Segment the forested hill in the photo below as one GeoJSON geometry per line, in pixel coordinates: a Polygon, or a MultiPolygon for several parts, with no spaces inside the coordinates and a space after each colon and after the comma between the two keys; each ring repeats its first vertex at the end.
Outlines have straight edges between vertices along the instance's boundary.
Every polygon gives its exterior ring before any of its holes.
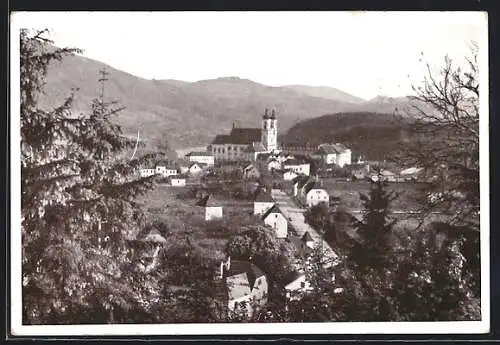
{"type": "Polygon", "coordinates": [[[354,155],[362,155],[368,159],[373,160],[377,160],[384,159],[400,147],[402,142],[411,141],[411,136],[406,123],[392,114],[364,112],[356,112],[354,113],[340,113],[330,114],[302,121],[293,126],[286,134],[281,137],[282,142],[293,142],[308,143],[313,145],[317,145],[327,142],[340,142],[345,144],[352,149],[354,155]]]}

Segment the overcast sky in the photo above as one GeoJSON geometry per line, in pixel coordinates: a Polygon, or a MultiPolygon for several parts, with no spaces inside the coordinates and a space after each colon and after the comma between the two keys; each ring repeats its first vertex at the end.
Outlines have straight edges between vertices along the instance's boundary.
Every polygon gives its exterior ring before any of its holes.
{"type": "Polygon", "coordinates": [[[480,41],[486,32],[487,22],[485,15],[478,12],[426,12],[384,12],[159,12],[149,13],[35,12],[19,13],[13,19],[13,27],[49,28],[56,45],[82,48],[84,56],[106,63],[113,67],[146,79],[174,79],[193,81],[228,76],[237,76],[272,86],[299,84],[334,87],[362,98],[370,99],[378,95],[397,97],[410,93],[410,83],[420,81],[423,75],[421,53],[431,65],[438,67],[446,54],[461,60],[468,52],[470,41],[480,41]]]}

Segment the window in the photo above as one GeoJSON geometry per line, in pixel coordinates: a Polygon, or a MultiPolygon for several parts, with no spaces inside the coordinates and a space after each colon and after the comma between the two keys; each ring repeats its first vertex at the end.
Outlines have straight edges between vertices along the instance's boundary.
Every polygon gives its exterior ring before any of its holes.
{"type": "Polygon", "coordinates": [[[301,288],[305,288],[305,282],[301,282],[300,284],[301,288]]]}

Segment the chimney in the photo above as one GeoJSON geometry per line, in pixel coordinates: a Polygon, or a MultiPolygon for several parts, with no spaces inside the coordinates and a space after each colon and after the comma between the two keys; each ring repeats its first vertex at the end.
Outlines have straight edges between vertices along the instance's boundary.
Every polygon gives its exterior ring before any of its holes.
{"type": "Polygon", "coordinates": [[[265,114],[264,114],[267,118],[268,114],[268,108],[265,108],[265,114]]]}
{"type": "Polygon", "coordinates": [[[224,273],[224,262],[221,262],[220,265],[220,274],[219,278],[222,279],[223,279],[224,273]]]}

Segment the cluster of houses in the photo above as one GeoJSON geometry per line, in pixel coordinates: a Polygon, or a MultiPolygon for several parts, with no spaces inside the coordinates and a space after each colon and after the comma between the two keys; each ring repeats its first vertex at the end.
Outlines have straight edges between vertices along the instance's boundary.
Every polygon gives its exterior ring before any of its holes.
{"type": "MultiPolygon", "coordinates": [[[[185,186],[187,176],[198,176],[214,167],[219,162],[239,162],[243,179],[259,178],[263,169],[281,175],[284,181],[290,181],[292,185],[291,193],[297,202],[303,206],[312,207],[321,203],[330,204],[330,196],[318,178],[317,171],[312,171],[311,164],[328,171],[338,168],[346,169],[353,179],[382,179],[389,182],[414,181],[423,169],[415,168],[405,169],[397,173],[384,169],[374,172],[369,162],[352,163],[352,150],[340,143],[325,143],[318,146],[287,144],[279,146],[277,142],[277,122],[275,110],[270,112],[266,109],[262,118],[262,128],[241,128],[234,126],[229,134],[217,135],[205,152],[191,152],[182,159],[175,162],[159,162],[154,168],[140,169],[140,177],[158,176],[169,179],[171,186],[185,186]]],[[[220,270],[217,277],[226,283],[227,291],[228,309],[232,311],[242,311],[249,316],[267,303],[268,289],[268,279],[261,269],[249,262],[227,259],[220,263],[220,270]]],[[[261,219],[262,223],[280,239],[293,241],[300,257],[308,261],[315,245],[312,235],[307,231],[299,237],[289,235],[291,217],[287,219],[269,191],[260,185],[254,196],[253,214],[261,219]]],[[[158,251],[165,239],[157,233],[151,233],[135,241],[140,246],[148,248],[146,256],[139,261],[140,270],[147,272],[151,270],[158,255],[158,251]]],[[[208,194],[198,195],[196,206],[204,208],[204,219],[210,221],[223,218],[223,206],[208,194]]],[[[289,299],[299,298],[293,292],[306,292],[312,289],[303,272],[294,277],[285,287],[289,299]]]]}

